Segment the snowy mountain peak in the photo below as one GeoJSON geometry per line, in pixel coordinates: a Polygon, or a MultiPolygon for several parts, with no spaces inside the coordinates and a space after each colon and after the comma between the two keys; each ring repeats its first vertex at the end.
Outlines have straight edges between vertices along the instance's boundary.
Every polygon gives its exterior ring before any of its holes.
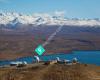
{"type": "Polygon", "coordinates": [[[75,19],[70,19],[64,18],[64,12],[56,12],[54,13],[56,14],[52,15],[45,13],[43,14],[35,13],[32,15],[27,15],[13,12],[9,13],[10,12],[0,12],[0,24],[7,25],[8,24],[15,25],[19,23],[27,25],[29,24],[38,25],[42,24],[49,25],[79,25],[79,26],[83,25],[94,26],[95,25],[100,26],[100,20],[98,18],[94,19],[79,19],[73,18],[75,19]]]}

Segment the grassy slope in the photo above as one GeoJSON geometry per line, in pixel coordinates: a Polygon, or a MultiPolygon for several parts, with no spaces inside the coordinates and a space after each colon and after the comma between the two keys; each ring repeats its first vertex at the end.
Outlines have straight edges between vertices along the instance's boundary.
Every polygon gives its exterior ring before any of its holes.
{"type": "MultiPolygon", "coordinates": [[[[0,80],[97,80],[96,77],[97,79],[99,75],[100,77],[100,67],[91,65],[82,65],[84,64],[79,65],[79,64],[71,66],[72,65],[57,64],[55,64],[53,65],[46,66],[44,65],[35,66],[31,65],[31,66],[29,65],[28,67],[24,68],[16,69],[18,68],[0,68],[0,80]]],[[[98,80],[100,80],[99,78],[98,80]]]]}

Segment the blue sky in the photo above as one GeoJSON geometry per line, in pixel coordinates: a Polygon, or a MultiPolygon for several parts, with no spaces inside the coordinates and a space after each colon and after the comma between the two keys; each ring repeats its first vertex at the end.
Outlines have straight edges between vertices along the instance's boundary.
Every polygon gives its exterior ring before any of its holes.
{"type": "Polygon", "coordinates": [[[52,13],[56,11],[65,11],[66,13],[66,17],[71,18],[100,18],[100,0],[0,0],[0,10],[11,12],[12,11],[22,13],[29,14],[36,13],[40,12],[39,13],[43,12],[41,13],[52,13]]]}

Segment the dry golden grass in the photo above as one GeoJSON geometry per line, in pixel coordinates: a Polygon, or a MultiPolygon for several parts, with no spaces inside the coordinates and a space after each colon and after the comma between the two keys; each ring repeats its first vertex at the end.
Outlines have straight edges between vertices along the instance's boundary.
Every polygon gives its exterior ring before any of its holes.
{"type": "Polygon", "coordinates": [[[89,65],[78,64],[71,66],[73,65],[58,64],[53,64],[55,65],[51,65],[45,66],[47,65],[32,66],[31,64],[31,67],[17,68],[0,68],[0,80],[96,80],[94,79],[93,78],[93,77],[97,77],[100,76],[100,67],[89,65]]]}

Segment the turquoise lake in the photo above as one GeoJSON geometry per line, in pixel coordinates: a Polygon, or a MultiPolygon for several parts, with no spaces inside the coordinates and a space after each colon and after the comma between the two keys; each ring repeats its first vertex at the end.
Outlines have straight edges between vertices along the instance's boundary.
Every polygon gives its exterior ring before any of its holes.
{"type": "MultiPolygon", "coordinates": [[[[50,60],[55,60],[56,58],[57,57],[58,57],[62,60],[66,59],[71,60],[76,57],[80,63],[84,63],[91,64],[99,65],[100,67],[100,51],[72,51],[71,53],[67,54],[61,53],[50,55],[43,56],[39,56],[41,60],[47,61],[50,60]]],[[[35,61],[34,55],[33,57],[27,57],[19,58],[15,60],[10,60],[10,61],[8,60],[0,61],[0,66],[7,65],[9,65],[11,61],[21,61],[25,61],[30,64],[31,63],[34,61],[35,61]]]]}

